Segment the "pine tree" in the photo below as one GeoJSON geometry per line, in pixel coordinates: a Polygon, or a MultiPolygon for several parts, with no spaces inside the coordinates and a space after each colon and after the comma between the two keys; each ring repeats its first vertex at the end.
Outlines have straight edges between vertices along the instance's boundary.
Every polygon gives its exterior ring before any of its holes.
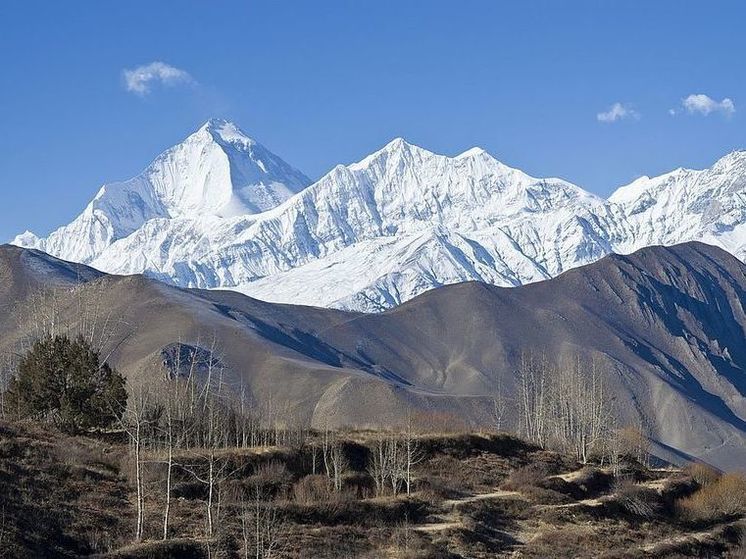
{"type": "Polygon", "coordinates": [[[52,422],[65,432],[78,433],[92,429],[109,427],[117,421],[126,406],[127,397],[124,378],[106,363],[101,363],[99,355],[82,336],[72,339],[65,335],[52,336],[48,335],[36,341],[20,362],[16,377],[11,381],[6,398],[8,409],[20,417],[52,422]]]}

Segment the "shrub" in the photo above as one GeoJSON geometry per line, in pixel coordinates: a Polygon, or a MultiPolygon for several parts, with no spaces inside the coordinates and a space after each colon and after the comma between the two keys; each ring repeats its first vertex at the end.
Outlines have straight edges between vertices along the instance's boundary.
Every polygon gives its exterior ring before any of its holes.
{"type": "Polygon", "coordinates": [[[586,495],[593,494],[605,491],[610,487],[613,479],[612,475],[597,468],[591,467],[585,467],[573,481],[586,495]]]}
{"type": "Polygon", "coordinates": [[[569,496],[575,499],[583,499],[606,492],[611,488],[613,477],[611,474],[592,467],[584,467],[577,475],[573,477],[568,481],[560,477],[549,477],[538,483],[540,487],[558,492],[569,496]]]}
{"type": "Polygon", "coordinates": [[[738,540],[734,548],[729,555],[728,554],[729,559],[746,559],[746,527],[742,524],[738,527],[740,531],[738,536],[738,540]]]}
{"type": "Polygon", "coordinates": [[[522,488],[521,492],[523,496],[536,503],[550,505],[559,505],[571,503],[572,499],[565,494],[552,489],[528,485],[522,488]]]}
{"type": "Polygon", "coordinates": [[[20,361],[17,377],[11,381],[7,394],[8,408],[16,411],[20,416],[50,421],[62,430],[71,433],[77,433],[92,429],[109,427],[117,421],[126,406],[127,397],[124,378],[107,364],[100,362],[100,356],[82,336],[73,340],[66,336],[46,336],[36,341],[20,361]]]}
{"type": "Polygon", "coordinates": [[[551,475],[552,471],[551,467],[547,464],[543,462],[534,462],[522,467],[518,468],[510,473],[509,477],[503,485],[505,489],[518,491],[526,487],[537,487],[547,476],[551,475]]]}
{"type": "Polygon", "coordinates": [[[719,471],[709,465],[699,462],[693,462],[684,467],[684,473],[688,475],[700,486],[706,486],[718,480],[721,475],[719,471]]]}
{"type": "Polygon", "coordinates": [[[254,475],[258,479],[268,483],[278,484],[283,482],[288,476],[288,471],[285,463],[278,460],[270,460],[272,461],[262,463],[258,466],[254,475]]]}
{"type": "Polygon", "coordinates": [[[737,473],[729,473],[723,475],[716,480],[702,487],[692,495],[679,501],[679,509],[685,518],[695,521],[714,521],[726,517],[746,513],[746,475],[737,473]]]}
{"type": "Polygon", "coordinates": [[[311,505],[316,503],[333,501],[335,495],[333,487],[329,478],[322,475],[309,475],[296,482],[293,487],[293,493],[295,501],[304,505],[311,505]]]}
{"type": "Polygon", "coordinates": [[[615,483],[614,490],[616,501],[623,510],[632,515],[645,519],[649,519],[654,517],[660,509],[660,497],[654,490],[640,486],[630,479],[622,478],[615,483]]]}
{"type": "MultiPolygon", "coordinates": [[[[251,497],[257,490],[267,498],[277,499],[286,497],[291,488],[293,477],[284,463],[278,460],[269,460],[271,461],[261,463],[257,466],[254,474],[243,480],[239,485],[243,486],[243,493],[251,497]]],[[[242,491],[237,488],[239,495],[242,491]]]]}
{"type": "Polygon", "coordinates": [[[148,542],[129,546],[106,555],[104,557],[112,559],[201,559],[207,556],[204,544],[193,540],[181,539],[173,539],[160,542],[148,542]]]}

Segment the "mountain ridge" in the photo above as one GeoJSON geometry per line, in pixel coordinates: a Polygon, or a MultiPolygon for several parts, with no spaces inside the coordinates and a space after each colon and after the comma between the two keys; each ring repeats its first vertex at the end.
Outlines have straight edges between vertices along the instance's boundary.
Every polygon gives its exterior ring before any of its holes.
{"type": "MultiPolygon", "coordinates": [[[[34,247],[114,273],[144,273],[175,285],[204,288],[229,288],[267,300],[361,310],[383,310],[439,285],[471,280],[511,286],[543,280],[613,252],[628,253],[647,245],[669,244],[698,239],[721,246],[743,259],[746,253],[746,152],[731,152],[708,169],[696,171],[682,169],[653,178],[639,178],[604,200],[573,184],[558,178],[536,178],[502,163],[479,147],[451,157],[440,155],[398,138],[350,166],[338,165],[319,180],[282,199],[267,195],[265,212],[244,211],[222,198],[232,211],[150,212],[148,219],[135,203],[126,209],[136,217],[121,233],[90,218],[82,226],[63,229],[64,243],[44,241],[25,233],[14,240],[17,245],[34,247]]],[[[230,122],[212,119],[191,136],[216,133],[223,144],[258,145],[230,122]]],[[[224,186],[236,182],[229,175],[218,182],[224,186]]]]}
{"type": "MultiPolygon", "coordinates": [[[[284,415],[319,427],[393,425],[413,410],[446,415],[472,426],[491,425],[495,397],[515,399],[522,355],[544,356],[553,368],[580,361],[589,375],[591,362],[604,379],[621,425],[644,423],[662,456],[674,460],[676,453],[697,457],[724,468],[735,468],[746,460],[746,296],[746,265],[722,249],[698,241],[667,247],[647,247],[629,255],[611,255],[543,281],[511,289],[472,281],[434,289],[383,312],[371,314],[264,302],[233,291],[182,289],[142,276],[108,276],[79,264],[63,262],[38,251],[7,246],[0,247],[0,307],[9,309],[0,315],[0,351],[15,352],[34,329],[35,314],[24,314],[36,289],[57,285],[58,324],[77,325],[81,303],[112,325],[112,363],[133,380],[161,373],[163,351],[176,343],[208,350],[215,339],[225,367],[225,386],[255,402],[271,400],[284,415]]],[[[517,429],[516,405],[509,405],[504,419],[507,430],[517,429]]]]}

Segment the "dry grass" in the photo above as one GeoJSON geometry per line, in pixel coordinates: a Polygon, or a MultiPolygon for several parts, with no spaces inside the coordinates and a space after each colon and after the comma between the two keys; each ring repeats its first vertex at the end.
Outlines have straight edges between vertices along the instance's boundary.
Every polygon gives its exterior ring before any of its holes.
{"type": "Polygon", "coordinates": [[[691,496],[679,500],[678,505],[683,517],[689,520],[697,522],[712,522],[735,516],[746,514],[746,475],[738,473],[729,473],[721,476],[703,486],[691,496]]]}
{"type": "Polygon", "coordinates": [[[293,495],[295,502],[304,505],[311,505],[334,500],[335,495],[332,483],[328,477],[321,475],[311,475],[303,478],[294,484],[293,489],[293,495]]]}
{"type": "Polygon", "coordinates": [[[68,437],[32,426],[0,424],[0,493],[5,524],[2,544],[5,557],[68,557],[104,552],[122,545],[129,536],[132,510],[125,481],[119,477],[115,462],[109,460],[108,447],[90,439],[68,437]]]}
{"type": "Polygon", "coordinates": [[[529,464],[512,471],[506,481],[502,485],[503,489],[515,491],[522,491],[530,487],[537,488],[548,477],[556,473],[549,464],[541,462],[529,464]]]}
{"type": "Polygon", "coordinates": [[[640,485],[629,479],[624,478],[617,481],[614,485],[614,492],[615,500],[625,512],[636,517],[648,520],[654,518],[662,508],[660,496],[655,491],[640,485]]]}
{"type": "Polygon", "coordinates": [[[708,485],[716,481],[720,478],[721,474],[718,470],[706,464],[699,462],[692,462],[683,469],[683,472],[694,480],[698,485],[703,486],[708,485]]]}
{"type": "MultiPolygon", "coordinates": [[[[263,508],[272,507],[283,527],[280,559],[368,557],[409,559],[501,556],[514,553],[524,557],[620,557],[644,546],[709,552],[709,538],[694,545],[686,536],[723,529],[746,512],[746,480],[741,476],[713,474],[709,469],[691,466],[685,473],[666,473],[666,482],[656,480],[663,475],[640,467],[613,485],[610,472],[578,465],[570,460],[502,435],[427,436],[419,439],[426,457],[416,468],[415,494],[367,498],[372,481],[365,468],[371,434],[342,440],[350,465],[341,492],[335,492],[327,476],[313,474],[309,448],[278,448],[265,452],[226,449],[219,454],[228,461],[232,477],[219,488],[218,532],[210,545],[212,557],[240,556],[242,500],[260,492],[263,508]]],[[[112,559],[205,557],[205,487],[177,468],[173,478],[171,532],[174,539],[165,543],[153,541],[122,547],[132,536],[133,497],[126,443],[65,437],[34,428],[0,424],[0,506],[0,533],[0,557],[68,557],[95,554],[112,559]]],[[[146,472],[146,538],[158,539],[164,502],[163,465],[157,463],[158,451],[149,451],[153,459],[146,472]]],[[[731,545],[732,557],[740,557],[738,545],[719,543],[718,554],[731,545]]],[[[201,453],[185,451],[176,460],[198,460],[201,453]]]]}

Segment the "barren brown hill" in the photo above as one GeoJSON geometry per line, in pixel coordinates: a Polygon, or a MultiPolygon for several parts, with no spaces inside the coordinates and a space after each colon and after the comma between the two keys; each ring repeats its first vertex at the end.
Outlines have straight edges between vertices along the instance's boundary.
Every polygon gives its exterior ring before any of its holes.
{"type": "Polygon", "coordinates": [[[613,255],[548,281],[516,288],[499,288],[473,282],[438,288],[386,313],[370,315],[261,302],[232,292],[182,290],[139,276],[104,276],[83,266],[65,263],[38,252],[7,246],[0,247],[0,307],[7,309],[0,319],[1,345],[11,353],[33,332],[34,308],[28,301],[40,286],[58,286],[59,323],[76,326],[86,314],[86,323],[109,324],[112,362],[130,377],[165,374],[164,363],[177,345],[210,351],[213,338],[229,384],[255,401],[271,402],[284,416],[323,425],[379,426],[401,421],[411,409],[424,410],[473,426],[492,422],[493,396],[499,388],[508,402],[506,426],[516,425],[516,406],[510,404],[522,355],[542,356],[555,365],[572,360],[595,364],[606,380],[611,401],[622,422],[635,423],[642,419],[659,445],[656,452],[670,460],[694,455],[726,469],[746,463],[746,312],[746,265],[722,250],[696,242],[669,247],[649,247],[628,256],[613,255]]]}

